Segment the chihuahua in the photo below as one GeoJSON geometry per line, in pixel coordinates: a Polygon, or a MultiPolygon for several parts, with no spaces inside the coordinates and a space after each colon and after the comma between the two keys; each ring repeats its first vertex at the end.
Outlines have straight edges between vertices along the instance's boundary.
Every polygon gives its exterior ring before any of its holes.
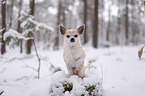
{"type": "Polygon", "coordinates": [[[64,27],[60,25],[59,28],[59,30],[64,37],[64,55],[63,53],[64,61],[65,61],[68,72],[71,75],[77,75],[81,77],[85,77],[85,70],[84,65],[85,53],[84,49],[83,49],[81,44],[80,41],[80,35],[84,32],[85,28],[85,25],[80,26],[78,29],[68,29],[68,30],[64,27]]]}

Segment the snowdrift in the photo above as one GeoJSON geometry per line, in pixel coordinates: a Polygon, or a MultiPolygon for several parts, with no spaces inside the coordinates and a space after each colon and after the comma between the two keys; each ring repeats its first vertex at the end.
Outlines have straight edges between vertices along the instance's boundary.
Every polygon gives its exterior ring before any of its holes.
{"type": "Polygon", "coordinates": [[[102,96],[103,92],[103,89],[102,80],[98,74],[97,76],[97,71],[95,69],[91,68],[92,69],[86,70],[86,75],[83,79],[77,76],[78,75],[73,75],[69,76],[68,74],[63,71],[60,71],[53,74],[51,78],[51,84],[49,90],[49,92],[50,96],[102,96]]]}

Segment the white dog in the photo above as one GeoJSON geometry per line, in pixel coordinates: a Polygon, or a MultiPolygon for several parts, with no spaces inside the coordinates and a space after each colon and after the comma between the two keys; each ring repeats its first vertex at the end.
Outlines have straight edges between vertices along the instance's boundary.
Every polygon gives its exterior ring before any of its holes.
{"type": "Polygon", "coordinates": [[[82,26],[81,26],[77,29],[72,29],[66,30],[63,26],[59,26],[59,29],[61,33],[64,37],[64,55],[63,53],[64,60],[66,64],[67,69],[69,74],[73,75],[77,75],[81,77],[84,77],[85,75],[84,61],[85,57],[85,52],[80,42],[80,36],[83,32],[85,28],[85,25],[84,25],[82,26]]]}

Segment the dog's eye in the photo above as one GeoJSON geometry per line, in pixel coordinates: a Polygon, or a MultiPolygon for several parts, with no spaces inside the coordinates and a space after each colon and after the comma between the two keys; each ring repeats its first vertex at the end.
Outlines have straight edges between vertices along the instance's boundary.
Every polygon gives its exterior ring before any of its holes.
{"type": "Polygon", "coordinates": [[[65,37],[70,38],[70,36],[68,35],[65,37]]]}
{"type": "Polygon", "coordinates": [[[79,36],[78,35],[74,35],[75,38],[79,36]]]}

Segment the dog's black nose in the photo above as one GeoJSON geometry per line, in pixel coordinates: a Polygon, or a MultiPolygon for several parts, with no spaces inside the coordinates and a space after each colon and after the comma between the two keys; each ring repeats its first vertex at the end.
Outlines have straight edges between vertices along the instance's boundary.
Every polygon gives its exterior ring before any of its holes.
{"type": "Polygon", "coordinates": [[[71,38],[70,42],[75,42],[75,39],[73,38],[71,38]]]}

